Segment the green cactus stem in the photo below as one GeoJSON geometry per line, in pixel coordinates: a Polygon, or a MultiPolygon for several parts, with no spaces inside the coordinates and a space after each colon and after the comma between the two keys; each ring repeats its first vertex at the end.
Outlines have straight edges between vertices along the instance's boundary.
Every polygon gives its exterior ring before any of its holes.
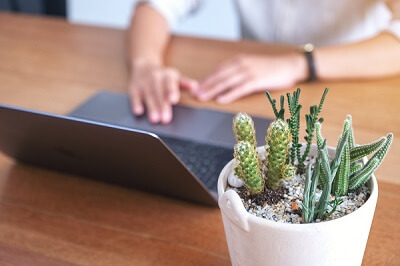
{"type": "Polygon", "coordinates": [[[350,131],[352,127],[351,122],[352,124],[352,119],[350,115],[348,115],[344,123],[342,133],[339,138],[339,142],[345,137],[346,131],[348,138],[345,148],[343,156],[342,156],[340,164],[334,180],[333,190],[333,194],[337,197],[345,195],[348,193],[348,188],[350,172],[350,151],[349,142],[351,141],[350,137],[351,133],[350,131]]]}
{"type": "Polygon", "coordinates": [[[317,121],[321,123],[323,122],[323,118],[319,118],[320,113],[322,109],[326,96],[329,90],[328,88],[325,88],[324,92],[321,98],[320,102],[318,106],[315,105],[310,107],[310,114],[306,114],[306,124],[307,128],[306,130],[307,136],[304,137],[307,143],[305,151],[301,157],[298,164],[299,168],[304,169],[305,167],[304,162],[308,156],[310,151],[311,146],[314,135],[315,124],[317,121]]]}
{"type": "Polygon", "coordinates": [[[340,165],[335,178],[334,180],[333,193],[336,197],[347,195],[348,191],[349,182],[350,170],[350,150],[349,145],[346,145],[343,156],[342,157],[340,165]]]}
{"type": "MultiPolygon", "coordinates": [[[[268,154],[266,161],[266,184],[268,188],[275,190],[278,188],[281,182],[284,177],[282,174],[282,169],[285,167],[287,158],[289,154],[289,150],[291,141],[291,135],[289,127],[287,123],[281,119],[277,119],[270,124],[267,131],[266,140],[266,150],[268,154]]],[[[287,172],[291,173],[294,171],[289,171],[287,172]]],[[[292,178],[287,176],[286,176],[286,178],[292,178]]]]}
{"type": "Polygon", "coordinates": [[[291,118],[287,119],[292,136],[292,144],[290,150],[290,155],[287,162],[288,163],[294,164],[295,163],[296,155],[299,161],[301,155],[300,152],[300,147],[302,146],[299,142],[300,117],[300,111],[303,105],[299,105],[299,99],[301,91],[299,87],[297,90],[293,92],[293,96],[289,93],[287,93],[287,97],[290,114],[291,118]]]}
{"type": "MultiPolygon", "coordinates": [[[[354,133],[352,125],[352,121],[350,121],[351,123],[349,130],[349,138],[348,143],[350,150],[351,151],[355,146],[355,140],[354,133]]],[[[350,120],[352,120],[351,116],[350,115],[350,120]]]]}
{"type": "Polygon", "coordinates": [[[280,97],[280,110],[278,113],[276,106],[276,100],[271,97],[269,92],[267,91],[266,90],[266,95],[268,99],[271,104],[273,111],[276,117],[276,119],[279,119],[284,120],[284,111],[285,113],[284,106],[284,97],[282,94],[280,97]]]}
{"type": "Polygon", "coordinates": [[[315,213],[318,219],[324,219],[326,215],[329,198],[332,188],[332,184],[335,177],[341,161],[348,139],[349,131],[347,130],[344,135],[341,139],[336,149],[335,157],[331,163],[329,162],[329,158],[325,152],[323,151],[326,147],[326,139],[323,144],[321,149],[319,150],[318,157],[321,163],[322,170],[323,170],[326,177],[325,183],[324,184],[323,191],[317,205],[315,213]]]}
{"type": "Polygon", "coordinates": [[[360,187],[367,182],[373,173],[379,166],[382,162],[386,155],[390,147],[393,140],[393,133],[389,133],[385,139],[385,141],[382,146],[368,161],[361,170],[356,173],[355,175],[350,177],[349,188],[350,191],[354,191],[358,189],[360,187]]]}
{"type": "Polygon", "coordinates": [[[361,162],[356,162],[352,167],[351,165],[350,172],[350,176],[354,176],[354,174],[361,170],[363,166],[363,163],[361,162]]]}
{"type": "Polygon", "coordinates": [[[264,180],[263,175],[261,171],[261,167],[259,158],[256,149],[250,142],[246,141],[239,141],[234,147],[234,156],[238,165],[235,168],[235,172],[236,176],[243,180],[248,191],[252,194],[257,194],[261,193],[264,189],[264,180]]]}
{"type": "Polygon", "coordinates": [[[286,164],[282,167],[281,172],[283,180],[284,179],[290,179],[294,177],[296,175],[297,169],[296,167],[290,164],[286,164]]]}
{"type": "Polygon", "coordinates": [[[353,163],[363,158],[364,157],[369,155],[377,151],[382,145],[386,140],[386,139],[387,138],[383,137],[378,140],[372,143],[360,146],[355,147],[350,150],[351,163],[352,162],[353,163]]]}
{"type": "Polygon", "coordinates": [[[315,214],[315,197],[316,189],[318,181],[318,173],[320,173],[320,165],[319,159],[317,159],[316,166],[312,174],[311,173],[311,164],[308,164],[306,170],[306,177],[305,186],[303,194],[302,211],[302,217],[303,223],[310,223],[313,221],[315,214]]]}
{"type": "Polygon", "coordinates": [[[254,124],[254,123],[251,117],[245,113],[241,112],[239,112],[234,116],[232,125],[234,134],[237,141],[237,142],[242,141],[246,141],[250,142],[256,149],[257,145],[254,124]]]}
{"type": "MultiPolygon", "coordinates": [[[[322,135],[322,124],[319,122],[317,122],[315,126],[316,131],[316,135],[317,145],[318,149],[323,150],[323,151],[329,159],[329,157],[328,152],[326,146],[325,147],[323,146],[324,142],[324,139],[322,135]]],[[[318,176],[319,176],[319,182],[318,182],[320,187],[323,188],[327,179],[323,170],[321,166],[320,168],[320,172],[318,176]]]]}

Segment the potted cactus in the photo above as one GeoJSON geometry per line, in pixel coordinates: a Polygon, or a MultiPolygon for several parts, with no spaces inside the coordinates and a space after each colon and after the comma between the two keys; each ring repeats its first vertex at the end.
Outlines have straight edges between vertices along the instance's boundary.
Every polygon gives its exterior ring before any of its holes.
{"type": "Polygon", "coordinates": [[[219,204],[221,211],[231,259],[233,265],[360,265],[362,260],[378,196],[378,187],[374,172],[382,162],[392,142],[393,137],[391,133],[369,144],[356,146],[351,115],[347,116],[336,148],[328,147],[327,142],[322,135],[323,119],[320,115],[328,90],[326,88],[319,104],[311,107],[306,117],[306,130],[305,143],[299,143],[300,113],[302,107],[299,103],[300,88],[292,94],[287,94],[289,118],[285,121],[284,96],[280,97],[280,110],[278,111],[275,100],[267,95],[276,117],[267,130],[264,145],[257,147],[254,125],[250,116],[244,113],[238,113],[233,120],[233,129],[237,142],[234,148],[234,159],[226,165],[219,176],[218,185],[219,204]]]}

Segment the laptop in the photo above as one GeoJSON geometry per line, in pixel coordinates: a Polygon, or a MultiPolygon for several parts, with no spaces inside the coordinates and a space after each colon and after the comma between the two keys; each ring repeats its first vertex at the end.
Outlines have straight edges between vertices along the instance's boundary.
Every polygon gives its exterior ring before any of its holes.
{"type": "MultiPolygon", "coordinates": [[[[233,158],[233,146],[235,142],[231,122],[234,114],[206,109],[201,109],[178,105],[173,108],[174,120],[168,125],[151,125],[145,116],[135,117],[131,112],[129,97],[125,94],[106,92],[100,92],[79,106],[67,116],[57,115],[4,105],[0,105],[0,150],[18,161],[89,178],[172,197],[192,202],[213,206],[217,206],[217,181],[219,173],[227,162],[233,158]]],[[[257,132],[265,132],[271,121],[255,116],[254,121],[257,132]]],[[[259,134],[258,143],[264,143],[263,134],[259,134]]]]}

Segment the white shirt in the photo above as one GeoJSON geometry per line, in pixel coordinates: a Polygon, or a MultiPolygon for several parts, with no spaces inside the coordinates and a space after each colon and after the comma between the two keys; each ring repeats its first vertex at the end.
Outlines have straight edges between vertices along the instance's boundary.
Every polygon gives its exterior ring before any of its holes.
{"type": "MultiPolygon", "coordinates": [[[[384,0],[235,0],[240,22],[241,34],[243,38],[269,42],[296,45],[311,43],[318,46],[355,42],[373,37],[383,31],[388,31],[400,39],[400,14],[389,9],[384,0]]],[[[146,1],[162,14],[171,26],[178,22],[189,14],[196,11],[203,0],[148,0],[146,1]]],[[[398,8],[400,0],[390,0],[396,4],[398,8]]]]}

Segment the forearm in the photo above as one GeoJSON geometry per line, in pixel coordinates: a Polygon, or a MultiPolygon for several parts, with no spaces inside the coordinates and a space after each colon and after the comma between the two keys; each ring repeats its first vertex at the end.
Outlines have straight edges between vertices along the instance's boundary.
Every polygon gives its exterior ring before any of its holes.
{"type": "Polygon", "coordinates": [[[147,4],[139,4],[136,9],[131,21],[129,32],[130,54],[130,63],[133,65],[146,61],[156,64],[162,64],[162,60],[170,35],[167,21],[165,20],[163,16],[147,4]]]}
{"type": "Polygon", "coordinates": [[[318,79],[323,80],[350,79],[359,79],[376,78],[396,75],[400,75],[400,40],[388,33],[383,33],[375,37],[361,42],[346,45],[327,47],[323,47],[316,49],[314,55],[318,79]]]}

